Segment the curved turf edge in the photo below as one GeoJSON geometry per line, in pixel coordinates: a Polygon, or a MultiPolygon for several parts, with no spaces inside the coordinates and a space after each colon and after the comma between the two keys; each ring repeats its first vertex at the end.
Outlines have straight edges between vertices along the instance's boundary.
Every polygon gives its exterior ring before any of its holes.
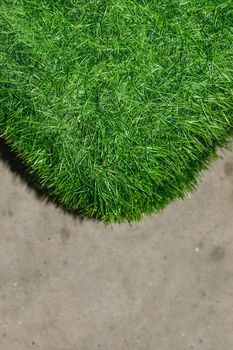
{"type": "Polygon", "coordinates": [[[162,209],[175,198],[182,198],[195,187],[199,174],[216,156],[216,148],[225,146],[233,130],[232,97],[232,19],[232,6],[230,1],[89,1],[60,1],[31,2],[22,0],[18,1],[3,1],[0,6],[0,44],[0,134],[19,155],[39,184],[56,201],[72,211],[76,210],[83,216],[94,217],[105,222],[141,220],[142,216],[162,209]]]}

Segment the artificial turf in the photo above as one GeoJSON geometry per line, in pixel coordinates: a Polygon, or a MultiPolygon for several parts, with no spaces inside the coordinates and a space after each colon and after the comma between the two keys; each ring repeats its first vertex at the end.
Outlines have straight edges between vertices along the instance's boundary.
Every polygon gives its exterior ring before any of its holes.
{"type": "Polygon", "coordinates": [[[62,0],[1,0],[0,7],[0,134],[19,155],[39,184],[58,203],[70,210],[78,211],[81,216],[93,217],[106,222],[140,220],[143,215],[158,211],[175,198],[181,198],[196,185],[199,172],[216,156],[216,147],[225,145],[233,129],[232,71],[233,67],[233,8],[231,0],[62,0]]]}

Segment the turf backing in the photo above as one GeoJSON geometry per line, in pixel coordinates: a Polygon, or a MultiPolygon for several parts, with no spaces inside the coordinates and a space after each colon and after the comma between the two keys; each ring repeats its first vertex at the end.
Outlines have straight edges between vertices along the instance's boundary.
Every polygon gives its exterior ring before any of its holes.
{"type": "Polygon", "coordinates": [[[0,7],[0,134],[19,155],[39,184],[58,203],[70,210],[78,211],[81,216],[93,217],[106,222],[140,220],[143,215],[158,211],[175,198],[183,198],[196,184],[199,172],[216,156],[216,147],[225,145],[233,129],[232,73],[233,69],[233,6],[230,0],[77,0],[1,0],[0,7]]]}

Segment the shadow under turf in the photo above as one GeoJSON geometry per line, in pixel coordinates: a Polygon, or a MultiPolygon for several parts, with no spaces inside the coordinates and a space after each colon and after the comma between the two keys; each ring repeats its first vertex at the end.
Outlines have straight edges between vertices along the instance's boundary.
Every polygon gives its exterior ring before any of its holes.
{"type": "Polygon", "coordinates": [[[20,178],[28,187],[30,189],[34,192],[39,200],[54,204],[56,207],[62,209],[63,212],[73,216],[75,218],[83,219],[83,217],[79,211],[67,209],[66,207],[56,201],[52,196],[48,189],[43,188],[39,185],[39,181],[34,174],[32,175],[29,168],[23,162],[15,151],[11,149],[9,145],[5,141],[1,136],[0,138],[0,158],[10,169],[15,175],[20,177],[20,178]]]}

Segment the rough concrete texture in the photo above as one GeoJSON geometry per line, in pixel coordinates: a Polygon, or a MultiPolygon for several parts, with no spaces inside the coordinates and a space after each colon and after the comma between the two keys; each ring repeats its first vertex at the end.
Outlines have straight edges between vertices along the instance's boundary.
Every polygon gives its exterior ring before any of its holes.
{"type": "Polygon", "coordinates": [[[41,199],[17,176],[8,167],[4,161],[0,163],[0,350],[25,350],[29,349],[52,350],[185,350],[193,349],[208,350],[233,350],[233,154],[225,150],[223,159],[214,162],[209,171],[205,172],[197,190],[186,201],[178,201],[168,207],[163,213],[147,218],[133,227],[125,224],[108,227],[92,221],[75,219],[41,199]]]}

